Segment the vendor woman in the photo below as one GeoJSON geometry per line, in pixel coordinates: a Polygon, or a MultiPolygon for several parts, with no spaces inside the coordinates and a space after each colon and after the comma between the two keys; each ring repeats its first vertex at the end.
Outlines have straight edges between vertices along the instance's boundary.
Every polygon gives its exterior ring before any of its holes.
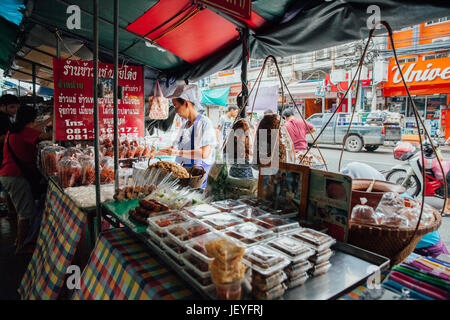
{"type": "MultiPolygon", "coordinates": [[[[216,144],[216,133],[213,124],[209,118],[199,113],[201,94],[197,85],[191,84],[189,85],[179,85],[174,92],[168,98],[172,100],[176,113],[182,118],[187,120],[180,130],[171,147],[166,149],[162,149],[153,154],[153,156],[164,155],[176,156],[176,162],[185,167],[191,167],[198,164],[203,166],[208,175],[211,165],[214,163],[215,155],[213,151],[216,144]]],[[[206,177],[201,188],[205,190],[207,178],[206,177]]]]}

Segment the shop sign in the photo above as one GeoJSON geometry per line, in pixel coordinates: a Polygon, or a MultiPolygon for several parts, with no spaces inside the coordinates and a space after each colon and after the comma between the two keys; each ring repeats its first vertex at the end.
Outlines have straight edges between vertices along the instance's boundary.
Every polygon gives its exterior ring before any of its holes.
{"type": "Polygon", "coordinates": [[[223,77],[233,75],[235,74],[234,70],[223,70],[225,71],[218,72],[218,76],[221,77],[223,77]]]}
{"type": "MultiPolygon", "coordinates": [[[[450,58],[442,58],[433,60],[410,62],[411,63],[400,64],[400,68],[407,84],[410,85],[444,84],[450,84],[450,58]]],[[[395,61],[391,61],[389,68],[389,80],[386,84],[386,86],[403,86],[403,84],[401,76],[395,61]]]]}
{"type": "Polygon", "coordinates": [[[251,0],[199,0],[199,1],[225,12],[231,14],[241,17],[245,19],[250,19],[251,13],[251,0]]]}
{"type": "MultiPolygon", "coordinates": [[[[56,140],[60,141],[75,140],[94,140],[93,97],[93,62],[76,60],[53,58],[54,104],[56,140]]],[[[121,65],[119,69],[118,85],[123,87],[123,99],[118,100],[118,121],[119,137],[125,136],[131,138],[144,136],[143,75],[142,67],[127,65],[121,65]]],[[[98,98],[99,130],[99,135],[113,134],[113,65],[99,62],[98,74],[100,83],[104,85],[104,94],[102,98],[98,98]]]]}

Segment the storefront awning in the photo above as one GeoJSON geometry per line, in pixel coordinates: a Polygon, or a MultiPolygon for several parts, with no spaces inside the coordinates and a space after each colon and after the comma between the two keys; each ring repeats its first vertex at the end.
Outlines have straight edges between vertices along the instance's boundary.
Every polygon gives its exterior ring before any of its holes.
{"type": "Polygon", "coordinates": [[[202,91],[202,98],[201,103],[216,105],[227,106],[227,102],[230,91],[230,87],[228,86],[229,87],[224,87],[205,90],[202,91]]]}

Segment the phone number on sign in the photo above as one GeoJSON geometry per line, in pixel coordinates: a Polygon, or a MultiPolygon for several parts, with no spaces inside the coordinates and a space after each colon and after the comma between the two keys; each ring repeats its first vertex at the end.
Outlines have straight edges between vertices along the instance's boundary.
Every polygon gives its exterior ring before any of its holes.
{"type": "MultiPolygon", "coordinates": [[[[94,130],[89,130],[85,128],[78,128],[74,129],[70,128],[66,130],[66,136],[67,140],[90,140],[94,138],[94,130]]],[[[125,128],[120,128],[118,133],[120,137],[137,138],[138,136],[138,127],[127,127],[125,128]]],[[[100,135],[111,134],[111,136],[114,132],[113,128],[100,128],[100,135]]]]}

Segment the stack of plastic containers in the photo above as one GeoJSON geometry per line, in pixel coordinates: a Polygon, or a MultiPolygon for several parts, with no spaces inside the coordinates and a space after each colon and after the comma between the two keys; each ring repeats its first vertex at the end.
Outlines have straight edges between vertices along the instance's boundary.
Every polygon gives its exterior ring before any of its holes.
{"type": "Polygon", "coordinates": [[[177,212],[169,213],[154,217],[148,219],[149,225],[147,232],[150,236],[151,241],[161,248],[164,248],[162,243],[168,236],[167,229],[175,225],[183,223],[189,220],[182,214],[177,212]]]}
{"type": "Polygon", "coordinates": [[[308,259],[315,254],[315,251],[310,248],[300,241],[297,240],[288,236],[282,236],[269,241],[267,245],[275,251],[285,256],[291,262],[283,269],[287,277],[285,284],[289,288],[293,288],[304,284],[309,277],[307,272],[312,266],[308,259]]]}
{"type": "Polygon", "coordinates": [[[261,218],[255,220],[255,223],[260,226],[267,229],[279,234],[287,232],[291,230],[300,228],[300,227],[299,223],[293,220],[279,217],[274,215],[266,215],[268,216],[260,217],[261,218]]]}
{"type": "Polygon", "coordinates": [[[226,229],[224,232],[226,235],[238,241],[239,244],[245,248],[249,247],[256,244],[260,242],[274,237],[274,233],[270,230],[264,228],[253,223],[249,222],[244,222],[246,223],[239,224],[226,229]]]}
{"type": "Polygon", "coordinates": [[[286,280],[286,276],[283,270],[290,262],[285,256],[271,249],[264,245],[257,245],[247,249],[243,261],[243,263],[252,269],[251,286],[252,284],[252,295],[257,299],[270,300],[279,298],[284,294],[286,287],[283,282],[286,280]]]}
{"type": "Polygon", "coordinates": [[[313,265],[309,272],[310,276],[316,276],[321,275],[325,273],[330,269],[331,265],[329,260],[334,253],[330,248],[336,241],[331,237],[325,234],[312,229],[305,228],[301,230],[295,231],[289,235],[293,238],[299,240],[314,250],[315,254],[308,259],[313,265]]]}
{"type": "Polygon", "coordinates": [[[201,219],[205,216],[218,213],[222,212],[219,209],[208,204],[199,204],[201,205],[192,206],[183,211],[186,215],[192,218],[201,219]]]}

